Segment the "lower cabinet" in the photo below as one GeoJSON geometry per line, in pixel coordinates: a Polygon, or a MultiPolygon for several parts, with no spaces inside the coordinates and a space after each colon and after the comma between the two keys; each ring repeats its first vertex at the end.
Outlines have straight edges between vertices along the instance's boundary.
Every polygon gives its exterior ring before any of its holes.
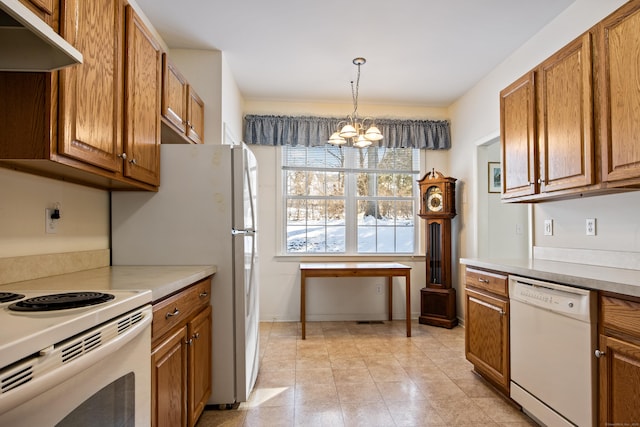
{"type": "Polygon", "coordinates": [[[466,309],[465,326],[465,348],[466,358],[473,364],[476,371],[506,395],[509,395],[510,370],[509,355],[509,317],[508,278],[506,274],[467,267],[465,278],[466,285],[465,302],[466,309]]]}
{"type": "Polygon", "coordinates": [[[212,309],[209,301],[211,277],[184,289],[176,294],[154,304],[153,311],[151,360],[152,364],[152,427],[191,427],[195,425],[205,406],[211,392],[212,318],[212,309]]]}
{"type": "Polygon", "coordinates": [[[599,399],[600,425],[620,426],[629,425],[636,425],[640,419],[640,299],[633,299],[603,294],[600,298],[600,305],[601,321],[599,339],[599,347],[595,353],[598,358],[599,380],[599,399]]]}

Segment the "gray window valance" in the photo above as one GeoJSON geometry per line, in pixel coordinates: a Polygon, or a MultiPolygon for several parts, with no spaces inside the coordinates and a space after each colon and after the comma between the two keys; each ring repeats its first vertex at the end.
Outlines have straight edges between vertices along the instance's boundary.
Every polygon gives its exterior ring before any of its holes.
{"type": "MultiPolygon", "coordinates": [[[[345,119],[305,116],[245,115],[244,141],[249,144],[282,146],[280,145],[291,145],[316,146],[326,144],[330,136],[338,127],[339,122],[345,119]]],[[[377,144],[382,147],[397,148],[442,149],[449,149],[451,145],[450,128],[449,122],[445,120],[412,120],[376,119],[375,123],[385,137],[377,144]]]]}

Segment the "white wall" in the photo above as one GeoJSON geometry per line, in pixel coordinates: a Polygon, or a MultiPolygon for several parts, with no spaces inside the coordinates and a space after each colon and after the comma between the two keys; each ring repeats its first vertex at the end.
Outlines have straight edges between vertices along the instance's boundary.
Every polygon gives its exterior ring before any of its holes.
{"type": "Polygon", "coordinates": [[[106,191],[2,168],[0,168],[0,241],[0,258],[46,254],[109,249],[109,195],[106,191]],[[58,222],[57,232],[53,234],[45,234],[45,209],[54,207],[56,203],[60,204],[61,218],[58,222]]]}
{"type": "MultiPolygon", "coordinates": [[[[496,135],[499,130],[499,91],[592,26],[625,2],[624,0],[576,0],[569,8],[522,46],[453,105],[450,109],[452,127],[451,174],[466,182],[473,182],[478,173],[474,156],[476,142],[490,135],[496,135]]],[[[605,227],[600,229],[601,239],[585,239],[578,227],[561,229],[561,239],[540,239],[536,231],[533,245],[564,245],[576,247],[594,247],[605,241],[610,242],[621,240],[625,242],[621,247],[638,249],[637,238],[620,232],[624,229],[634,229],[638,220],[631,220],[629,209],[638,205],[640,194],[635,193],[626,195],[596,197],[601,203],[600,209],[590,208],[605,227]],[[606,225],[619,221],[619,225],[614,228],[606,225]],[[620,214],[619,209],[626,209],[628,213],[620,214]],[[613,199],[618,203],[607,203],[613,199]]],[[[585,218],[582,203],[593,203],[581,201],[564,201],[551,204],[543,203],[534,207],[534,228],[542,217],[551,215],[561,224],[576,224],[576,218],[585,218]]],[[[475,227],[478,222],[478,214],[470,203],[474,195],[462,194],[462,216],[469,218],[464,229],[460,229],[459,256],[464,257],[478,256],[475,227]]],[[[455,272],[459,289],[463,285],[461,274],[455,272]]],[[[602,243],[603,248],[613,245],[602,243]]],[[[459,309],[463,301],[459,298],[459,309]]]]}

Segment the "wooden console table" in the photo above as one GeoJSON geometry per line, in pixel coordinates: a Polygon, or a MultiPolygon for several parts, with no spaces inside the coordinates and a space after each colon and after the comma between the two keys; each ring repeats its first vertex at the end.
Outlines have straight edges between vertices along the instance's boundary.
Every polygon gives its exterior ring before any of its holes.
{"type": "Polygon", "coordinates": [[[411,267],[398,263],[373,263],[369,262],[357,263],[354,262],[350,263],[300,263],[301,285],[301,294],[300,317],[302,325],[302,339],[306,339],[306,295],[305,291],[307,278],[314,277],[318,278],[325,277],[387,277],[388,293],[388,319],[392,321],[392,277],[405,277],[406,293],[406,325],[407,337],[411,337],[411,322],[410,315],[411,311],[410,298],[410,275],[411,267]]]}

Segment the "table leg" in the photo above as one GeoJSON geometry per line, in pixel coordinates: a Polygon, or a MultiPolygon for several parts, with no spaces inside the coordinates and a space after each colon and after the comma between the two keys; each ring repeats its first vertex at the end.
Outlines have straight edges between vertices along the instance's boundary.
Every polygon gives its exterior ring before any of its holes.
{"type": "Polygon", "coordinates": [[[301,291],[300,312],[300,316],[302,328],[302,339],[305,340],[306,338],[306,332],[305,315],[306,317],[305,308],[306,299],[305,292],[306,278],[304,272],[301,272],[301,291]]]}
{"type": "Polygon", "coordinates": [[[392,282],[393,276],[389,276],[387,279],[388,289],[388,320],[392,322],[392,298],[393,300],[392,293],[392,282]]]}
{"type": "Polygon", "coordinates": [[[410,301],[411,297],[410,290],[410,272],[407,272],[405,276],[406,290],[406,321],[407,337],[411,337],[411,320],[410,315],[411,311],[411,305],[410,301]]]}

